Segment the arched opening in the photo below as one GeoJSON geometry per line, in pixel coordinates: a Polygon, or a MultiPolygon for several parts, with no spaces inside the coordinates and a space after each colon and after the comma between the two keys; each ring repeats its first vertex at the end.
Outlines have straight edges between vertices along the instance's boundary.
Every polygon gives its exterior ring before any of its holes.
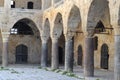
{"type": "Polygon", "coordinates": [[[64,57],[63,59],[64,55],[63,52],[64,54],[63,48],[59,46],[58,53],[59,51],[59,64],[64,64],[64,57]]]}
{"type": "Polygon", "coordinates": [[[99,26],[96,27],[99,28],[101,29],[99,30],[98,28],[98,31],[103,32],[104,31],[103,27],[104,29],[103,24],[104,22],[104,26],[108,27],[106,28],[111,28],[110,23],[110,16],[109,7],[108,0],[93,0],[91,4],[89,9],[88,16],[87,21],[88,19],[87,23],[87,27],[88,29],[91,28],[95,28],[97,23],[97,25],[101,25],[101,27],[99,26]]]}
{"type": "Polygon", "coordinates": [[[15,8],[15,1],[12,0],[11,3],[11,8],[15,8]]]}
{"type": "Polygon", "coordinates": [[[68,24],[70,31],[77,31],[81,30],[81,22],[80,11],[78,7],[77,6],[73,6],[71,9],[68,19],[68,24]]]}
{"type": "Polygon", "coordinates": [[[53,36],[54,34],[57,38],[58,36],[58,59],[59,57],[58,61],[59,59],[59,65],[64,65],[65,51],[65,38],[63,32],[63,22],[61,13],[57,13],[54,23],[53,36]]]}
{"type": "MultiPolygon", "coordinates": [[[[81,57],[82,51],[82,49],[78,49],[78,45],[76,45],[80,42],[82,42],[82,39],[79,39],[85,37],[82,35],[78,35],[76,34],[81,34],[82,33],[81,20],[80,9],[75,5],[74,4],[70,10],[70,12],[68,18],[68,23],[67,21],[68,26],[67,30],[69,30],[67,32],[71,34],[72,33],[73,34],[72,37],[73,35],[72,41],[72,45],[71,43],[72,47],[70,48],[74,49],[70,51],[73,53],[70,60],[71,60],[71,64],[75,63],[74,62],[78,65],[82,65],[82,59],[81,61],[82,57],[81,59],[82,55],[81,57]],[[76,56],[77,55],[79,56],[76,56]],[[72,59],[73,58],[75,59],[72,59]]],[[[72,65],[71,67],[73,67],[72,65]]]]}
{"type": "MultiPolygon", "coordinates": [[[[22,35],[34,35],[34,34],[31,28],[26,22],[20,21],[18,22],[14,25],[13,29],[10,30],[12,30],[16,29],[17,30],[17,34],[22,35]]],[[[11,34],[12,34],[12,33],[11,32],[11,34]]]]}
{"type": "Polygon", "coordinates": [[[29,9],[33,9],[34,5],[34,3],[32,2],[28,2],[27,7],[29,9]]]}
{"type": "Polygon", "coordinates": [[[48,66],[51,66],[51,58],[52,56],[51,57],[52,53],[51,55],[52,51],[52,42],[51,38],[49,38],[48,43],[48,66]]]}
{"type": "Polygon", "coordinates": [[[16,59],[16,63],[18,64],[27,63],[28,59],[28,50],[27,46],[26,46],[22,44],[20,46],[19,44],[16,48],[16,54],[15,52],[16,59]]]}
{"type": "Polygon", "coordinates": [[[102,22],[100,21],[99,21],[96,26],[95,29],[95,33],[98,33],[105,32],[105,28],[102,22]]]}
{"type": "Polygon", "coordinates": [[[43,26],[43,31],[42,36],[46,36],[47,40],[48,38],[47,42],[48,40],[47,45],[47,46],[48,51],[47,49],[48,52],[47,58],[48,56],[47,60],[49,60],[47,62],[49,67],[51,64],[51,53],[52,47],[51,49],[52,45],[52,42],[50,36],[50,23],[48,18],[46,18],[43,26]]]}
{"type": "Polygon", "coordinates": [[[58,49],[59,59],[59,63],[60,65],[64,65],[65,57],[65,38],[63,33],[62,33],[59,39],[59,45],[58,49]]]}
{"type": "Polygon", "coordinates": [[[108,69],[109,67],[108,63],[109,61],[109,49],[107,44],[103,44],[101,48],[101,68],[104,69],[108,69]]]}
{"type": "MultiPolygon", "coordinates": [[[[10,36],[9,37],[9,51],[8,49],[9,53],[9,63],[16,63],[16,57],[14,53],[16,53],[16,49],[17,49],[17,53],[18,51],[21,47],[20,48],[16,48],[16,47],[18,44],[22,44],[27,46],[28,50],[27,49],[28,53],[27,62],[30,63],[34,64],[38,63],[36,64],[40,63],[40,55],[41,49],[40,51],[41,45],[41,41],[40,34],[39,30],[36,25],[33,21],[27,18],[22,18],[24,19],[21,19],[14,24],[10,32],[11,32],[10,36]]],[[[24,51],[23,48],[22,50],[24,51]]]]}
{"type": "Polygon", "coordinates": [[[78,57],[77,64],[81,66],[82,66],[83,58],[83,53],[82,46],[80,44],[78,47],[78,57]]]}

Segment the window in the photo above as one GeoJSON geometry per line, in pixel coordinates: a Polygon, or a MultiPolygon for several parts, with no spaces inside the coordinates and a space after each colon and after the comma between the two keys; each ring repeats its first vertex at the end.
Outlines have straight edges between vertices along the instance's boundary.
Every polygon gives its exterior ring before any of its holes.
{"type": "Polygon", "coordinates": [[[11,8],[15,8],[15,1],[11,1],[11,8]]]}
{"type": "Polygon", "coordinates": [[[27,7],[29,9],[33,9],[33,4],[34,6],[33,2],[28,2],[27,7]]]}

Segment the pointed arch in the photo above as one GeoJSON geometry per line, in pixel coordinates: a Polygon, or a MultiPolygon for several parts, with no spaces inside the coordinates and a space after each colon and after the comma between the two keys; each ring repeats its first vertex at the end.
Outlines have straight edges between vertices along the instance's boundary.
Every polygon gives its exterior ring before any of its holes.
{"type": "Polygon", "coordinates": [[[95,28],[95,27],[97,23],[98,22],[100,21],[98,20],[102,20],[102,22],[103,22],[105,26],[109,26],[110,28],[110,14],[108,0],[93,0],[90,6],[87,19],[87,28],[95,28]]]}
{"type": "Polygon", "coordinates": [[[62,14],[58,12],[55,18],[54,23],[53,31],[53,35],[55,35],[59,37],[60,37],[61,33],[62,35],[63,29],[63,23],[62,14]]]}
{"type": "Polygon", "coordinates": [[[77,30],[80,26],[81,28],[81,17],[79,8],[76,6],[74,4],[70,11],[68,18],[68,23],[67,21],[68,27],[68,29],[73,30],[77,30]]]}
{"type": "Polygon", "coordinates": [[[48,18],[46,18],[43,26],[43,32],[45,36],[50,37],[50,23],[48,18]]]}

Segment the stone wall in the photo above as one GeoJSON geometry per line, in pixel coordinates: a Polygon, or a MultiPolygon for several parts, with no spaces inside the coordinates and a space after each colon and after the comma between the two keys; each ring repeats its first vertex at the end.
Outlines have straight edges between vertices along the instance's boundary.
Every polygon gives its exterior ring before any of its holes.
{"type": "Polygon", "coordinates": [[[38,63],[36,64],[40,63],[40,55],[41,51],[40,53],[41,49],[41,42],[40,38],[35,37],[37,36],[29,35],[10,35],[9,40],[9,63],[15,63],[16,59],[15,61],[16,47],[21,44],[22,44],[28,47],[28,63],[38,63]]]}
{"type": "Polygon", "coordinates": [[[42,4],[41,0],[14,0],[15,2],[15,7],[18,8],[23,8],[27,9],[27,3],[29,2],[33,2],[34,3],[34,7],[32,8],[37,9],[41,9],[42,4]]]}

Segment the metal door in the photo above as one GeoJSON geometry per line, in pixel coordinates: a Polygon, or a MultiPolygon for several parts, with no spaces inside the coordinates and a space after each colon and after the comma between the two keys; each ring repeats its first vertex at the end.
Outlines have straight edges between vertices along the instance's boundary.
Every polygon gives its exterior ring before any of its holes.
{"type": "Polygon", "coordinates": [[[28,48],[24,45],[18,45],[16,48],[16,63],[27,63],[28,52],[28,48]]]}

